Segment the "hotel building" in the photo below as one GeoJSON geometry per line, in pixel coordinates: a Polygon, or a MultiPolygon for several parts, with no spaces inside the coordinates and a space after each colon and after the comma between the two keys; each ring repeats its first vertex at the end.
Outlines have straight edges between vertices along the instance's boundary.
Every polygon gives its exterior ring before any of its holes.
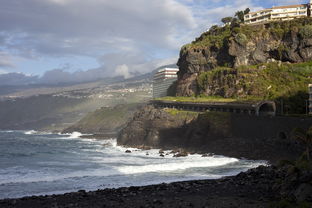
{"type": "Polygon", "coordinates": [[[311,16],[311,8],[312,0],[310,0],[310,3],[306,4],[293,5],[285,6],[279,6],[273,7],[269,9],[266,9],[255,12],[251,12],[245,15],[244,16],[244,23],[247,24],[254,24],[272,21],[278,21],[293,20],[291,19],[306,17],[311,16]]]}
{"type": "Polygon", "coordinates": [[[169,87],[173,84],[173,82],[177,80],[177,72],[180,70],[176,68],[165,68],[160,70],[154,75],[153,82],[153,98],[156,98],[163,97],[167,96],[167,91],[169,87]]]}

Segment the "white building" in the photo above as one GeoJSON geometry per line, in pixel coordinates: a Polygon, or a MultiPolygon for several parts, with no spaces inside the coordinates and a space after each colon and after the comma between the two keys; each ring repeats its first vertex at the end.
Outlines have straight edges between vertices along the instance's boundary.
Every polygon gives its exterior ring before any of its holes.
{"type": "Polygon", "coordinates": [[[171,86],[173,82],[177,80],[177,72],[180,70],[176,68],[165,68],[160,70],[154,75],[153,82],[153,98],[163,97],[167,96],[167,91],[170,86],[171,86]]]}
{"type": "Polygon", "coordinates": [[[312,0],[309,1],[311,2],[307,4],[303,4],[284,6],[278,6],[270,8],[271,9],[266,9],[254,12],[251,12],[245,15],[244,16],[244,23],[247,24],[254,24],[266,22],[271,21],[276,21],[283,20],[281,21],[288,20],[293,20],[291,19],[306,17],[311,16],[311,8],[312,0]]]}

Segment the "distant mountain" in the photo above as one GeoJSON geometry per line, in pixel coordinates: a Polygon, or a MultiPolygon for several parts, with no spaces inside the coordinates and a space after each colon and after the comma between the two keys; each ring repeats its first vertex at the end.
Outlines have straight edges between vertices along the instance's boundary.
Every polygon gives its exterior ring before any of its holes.
{"type": "Polygon", "coordinates": [[[34,84],[38,82],[38,76],[28,76],[22,73],[8,73],[6,74],[1,74],[0,77],[0,86],[14,86],[25,85],[34,84]]]}

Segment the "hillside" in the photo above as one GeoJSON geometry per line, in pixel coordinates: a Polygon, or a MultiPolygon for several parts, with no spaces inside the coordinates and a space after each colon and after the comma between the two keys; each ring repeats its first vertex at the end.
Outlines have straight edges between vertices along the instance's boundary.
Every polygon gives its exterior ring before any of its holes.
{"type": "Polygon", "coordinates": [[[114,107],[103,107],[93,112],[88,113],[86,116],[76,123],[63,131],[65,133],[70,133],[75,131],[83,133],[92,134],[100,134],[113,131],[117,131],[124,126],[141,104],[131,103],[133,104],[121,104],[114,107]]]}
{"type": "Polygon", "coordinates": [[[214,26],[208,31],[203,34],[193,42],[182,47],[178,64],[180,70],[176,90],[176,96],[217,96],[233,98],[281,99],[289,99],[297,96],[306,98],[307,94],[307,85],[311,83],[312,67],[312,24],[312,18],[305,18],[290,21],[278,22],[273,22],[261,25],[244,25],[234,24],[221,27],[214,26]]]}
{"type": "Polygon", "coordinates": [[[132,78],[132,80],[125,80],[121,82],[114,80],[107,82],[105,80],[89,83],[79,84],[64,86],[29,86],[25,89],[17,86],[11,87],[7,92],[0,96],[0,129],[19,130],[29,129],[49,131],[59,131],[72,125],[94,110],[103,107],[111,107],[122,104],[143,103],[151,98],[151,88],[150,77],[143,78],[132,78]]]}

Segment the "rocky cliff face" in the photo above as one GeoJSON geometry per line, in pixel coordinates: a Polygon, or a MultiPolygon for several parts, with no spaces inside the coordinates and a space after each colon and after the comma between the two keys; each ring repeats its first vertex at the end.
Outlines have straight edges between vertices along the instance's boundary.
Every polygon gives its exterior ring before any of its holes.
{"type": "Polygon", "coordinates": [[[197,78],[201,73],[213,70],[218,67],[224,67],[237,68],[243,65],[254,65],[278,61],[294,63],[306,62],[312,60],[312,20],[309,18],[291,21],[270,23],[265,25],[251,26],[245,25],[219,28],[215,27],[203,34],[193,42],[185,46],[181,50],[178,65],[180,69],[177,87],[177,96],[189,96],[201,93],[198,88],[197,78]]]}
{"type": "MultiPolygon", "coordinates": [[[[150,105],[147,105],[140,110],[135,113],[132,120],[128,123],[126,127],[121,131],[117,140],[119,145],[123,145],[135,147],[142,147],[146,146],[151,147],[161,147],[163,142],[163,138],[169,138],[173,136],[170,129],[174,129],[180,128],[189,123],[196,118],[197,114],[188,114],[178,115],[174,116],[164,110],[157,109],[150,105]],[[166,129],[167,131],[163,133],[162,129],[166,129]]],[[[174,135],[174,139],[179,137],[179,133],[176,135],[174,135]]],[[[176,134],[177,132],[173,130],[176,134]]]]}
{"type": "Polygon", "coordinates": [[[137,112],[134,117],[120,133],[117,140],[119,145],[144,148],[145,147],[169,149],[177,149],[182,148],[191,152],[206,153],[212,153],[239,158],[244,157],[250,159],[256,159],[267,160],[275,162],[281,159],[291,159],[295,158],[302,153],[302,147],[298,146],[294,140],[290,138],[290,133],[292,129],[298,125],[303,128],[306,128],[312,124],[312,119],[286,118],[255,117],[243,115],[215,112],[204,113],[200,114],[191,112],[180,111],[165,109],[157,109],[151,106],[146,106],[137,112]]]}

